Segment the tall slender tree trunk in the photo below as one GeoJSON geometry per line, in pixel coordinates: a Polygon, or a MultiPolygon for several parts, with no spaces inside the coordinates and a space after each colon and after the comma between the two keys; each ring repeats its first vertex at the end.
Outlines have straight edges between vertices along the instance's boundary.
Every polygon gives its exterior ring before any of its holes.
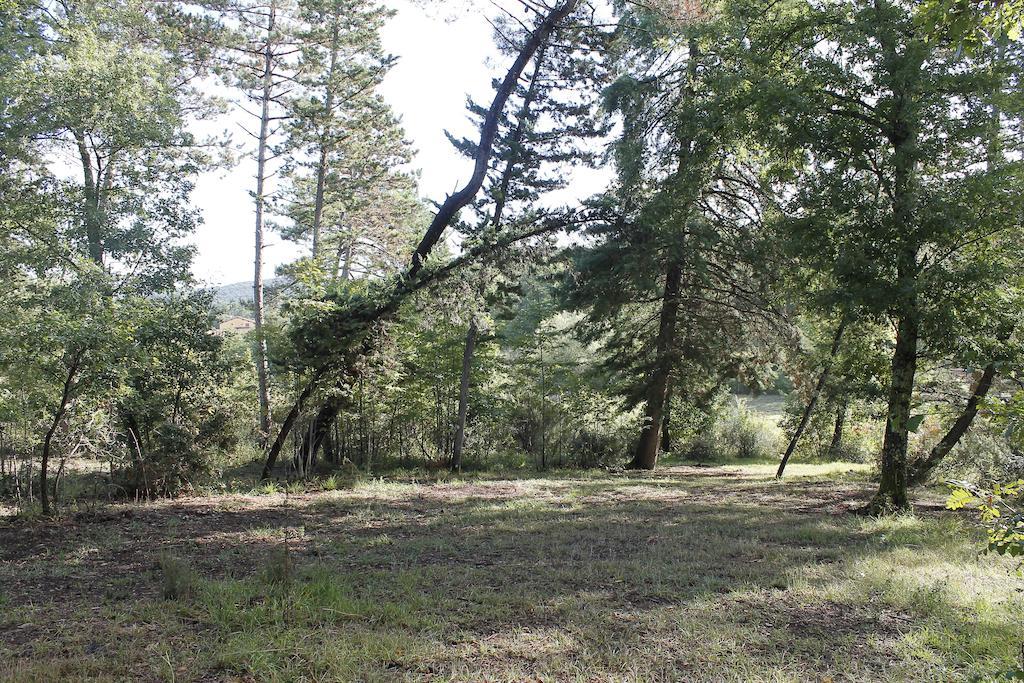
{"type": "Polygon", "coordinates": [[[665,399],[661,427],[660,449],[662,453],[669,453],[671,450],[671,435],[670,431],[671,421],[671,412],[673,393],[672,382],[670,380],[665,399]]]}
{"type": "Polygon", "coordinates": [[[62,389],[61,398],[50,425],[44,437],[40,463],[40,501],[44,515],[49,515],[51,511],[49,492],[48,467],[52,449],[52,441],[70,403],[84,351],[80,350],[72,357],[62,389]]]}
{"type": "Polygon", "coordinates": [[[794,452],[808,424],[815,407],[828,380],[835,359],[839,352],[843,335],[848,321],[844,315],[837,327],[833,340],[829,356],[803,413],[801,419],[788,444],[776,474],[776,479],[781,479],[789,460],[794,452]]]}
{"type": "Polygon", "coordinates": [[[473,357],[477,340],[478,331],[475,316],[470,321],[466,336],[461,372],[459,401],[457,419],[457,427],[451,463],[451,468],[453,472],[461,471],[463,450],[465,438],[465,430],[468,411],[468,400],[473,357]]]}
{"type": "Polygon", "coordinates": [[[256,343],[256,355],[260,416],[260,444],[265,447],[271,433],[271,401],[269,385],[269,366],[265,324],[263,268],[265,193],[267,156],[270,125],[270,110],[273,82],[274,56],[272,35],[275,28],[275,5],[272,1],[269,9],[264,57],[264,68],[262,83],[260,129],[258,141],[256,188],[254,280],[253,284],[256,343]]]}
{"type": "Polygon", "coordinates": [[[312,246],[312,257],[314,262],[319,262],[321,254],[322,230],[326,179],[328,168],[328,158],[330,150],[329,138],[330,134],[330,118],[334,108],[334,78],[336,71],[338,58],[339,26],[339,19],[336,13],[333,17],[330,50],[331,49],[324,100],[324,128],[320,131],[319,150],[319,156],[316,171],[316,185],[314,203],[312,246]]]}
{"type": "Polygon", "coordinates": [[[935,466],[951,451],[970,428],[979,411],[981,403],[987,395],[993,384],[996,374],[996,368],[994,364],[990,364],[985,367],[981,376],[976,383],[965,409],[942,438],[931,450],[927,456],[913,465],[908,476],[909,483],[913,485],[923,483],[935,466]]]}
{"type": "Polygon", "coordinates": [[[632,469],[654,470],[657,465],[659,434],[672,369],[680,291],[682,278],[682,266],[677,260],[668,265],[666,276],[660,316],[655,366],[647,387],[645,413],[639,441],[633,458],[628,467],[632,469]]]}

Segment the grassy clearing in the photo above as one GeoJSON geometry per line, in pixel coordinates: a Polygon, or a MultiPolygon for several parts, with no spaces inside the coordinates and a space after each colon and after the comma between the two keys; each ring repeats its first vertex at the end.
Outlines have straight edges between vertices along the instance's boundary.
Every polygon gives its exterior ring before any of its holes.
{"type": "Polygon", "coordinates": [[[868,496],[870,485],[859,465],[795,465],[786,483],[773,482],[771,465],[665,468],[654,476],[594,474],[531,479],[361,483],[350,489],[309,494],[210,497],[111,509],[102,516],[53,526],[0,527],[0,679],[6,680],[405,680],[960,680],[1018,667],[1024,628],[1024,582],[1010,573],[1011,565],[976,555],[977,531],[927,497],[916,515],[875,521],[848,513],[868,496]]]}

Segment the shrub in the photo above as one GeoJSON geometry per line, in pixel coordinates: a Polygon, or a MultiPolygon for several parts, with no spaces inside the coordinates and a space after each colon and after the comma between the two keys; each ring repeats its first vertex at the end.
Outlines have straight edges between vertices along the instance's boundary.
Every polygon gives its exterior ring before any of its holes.
{"type": "Polygon", "coordinates": [[[746,460],[770,459],[778,455],[780,448],[778,432],[762,418],[747,408],[744,403],[737,402],[733,409],[729,409],[705,431],[697,433],[688,444],[684,451],[684,457],[691,460],[731,459],[746,460]]]}
{"type": "Polygon", "coordinates": [[[294,574],[294,563],[286,544],[277,546],[270,550],[264,563],[262,574],[263,580],[271,586],[286,586],[290,584],[294,574]]]}
{"type": "MultiPolygon", "coordinates": [[[[972,484],[989,484],[1000,481],[1013,481],[1024,476],[1024,457],[1014,450],[1003,434],[999,432],[985,420],[977,419],[971,430],[967,432],[949,454],[940,462],[932,476],[935,481],[954,479],[968,482],[972,484]]],[[[916,457],[927,456],[927,450],[938,438],[922,442],[922,446],[916,457]]]]}
{"type": "Polygon", "coordinates": [[[198,581],[198,577],[188,562],[180,558],[165,553],[159,559],[158,563],[161,574],[162,597],[167,600],[176,600],[188,598],[194,595],[198,581]]]}
{"type": "MultiPolygon", "coordinates": [[[[1024,478],[1007,484],[994,484],[991,489],[982,489],[965,482],[954,482],[950,484],[951,494],[947,502],[947,508],[957,510],[969,505],[975,506],[987,531],[987,541],[986,552],[1018,558],[1024,558],[1024,499],[1024,478]]],[[[1018,565],[1019,572],[1022,565],[1018,565]]]]}

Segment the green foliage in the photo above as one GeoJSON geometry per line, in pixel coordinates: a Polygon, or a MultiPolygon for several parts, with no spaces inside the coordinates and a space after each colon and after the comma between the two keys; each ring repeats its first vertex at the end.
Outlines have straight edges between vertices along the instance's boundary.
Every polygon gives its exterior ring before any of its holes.
{"type": "MultiPolygon", "coordinates": [[[[1024,475],[1024,457],[1007,439],[1004,433],[988,418],[978,417],[971,429],[937,467],[932,479],[937,481],[956,480],[969,482],[973,485],[985,486],[1000,481],[1013,480],[1024,475]]],[[[929,448],[940,436],[934,432],[926,434],[921,440],[925,448],[929,448]]]]}
{"type": "Polygon", "coordinates": [[[742,400],[733,400],[733,406],[717,407],[713,421],[698,432],[683,449],[683,458],[704,462],[737,460],[752,461],[763,461],[775,459],[781,451],[780,434],[777,429],[761,416],[750,410],[742,400]]]}
{"type": "Polygon", "coordinates": [[[993,485],[990,489],[982,489],[963,482],[950,482],[951,493],[947,501],[947,509],[958,510],[970,505],[974,506],[987,530],[987,541],[986,552],[1018,558],[1024,556],[1024,510],[1019,506],[1024,499],[1024,478],[1013,482],[993,485]]]}

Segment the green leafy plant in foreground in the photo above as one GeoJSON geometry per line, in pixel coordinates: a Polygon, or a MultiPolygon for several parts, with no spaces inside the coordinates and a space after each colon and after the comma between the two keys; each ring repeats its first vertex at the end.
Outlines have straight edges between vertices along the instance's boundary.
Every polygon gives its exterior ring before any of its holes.
{"type": "Polygon", "coordinates": [[[949,482],[951,493],[946,506],[949,510],[957,510],[973,504],[979,512],[981,519],[987,529],[988,541],[986,551],[1017,558],[1024,558],[1024,510],[1017,503],[1024,493],[1024,479],[1018,479],[1015,483],[995,484],[990,490],[979,488],[963,482],[949,482]]]}

